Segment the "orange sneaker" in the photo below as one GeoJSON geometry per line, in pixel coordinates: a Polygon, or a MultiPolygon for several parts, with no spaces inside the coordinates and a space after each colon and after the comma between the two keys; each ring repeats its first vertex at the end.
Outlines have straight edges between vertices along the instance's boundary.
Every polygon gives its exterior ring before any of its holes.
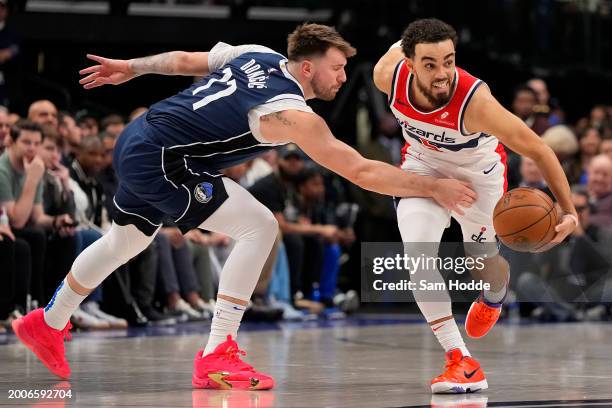
{"type": "Polygon", "coordinates": [[[69,379],[71,372],[68,362],[65,356],[64,338],[70,339],[70,330],[72,326],[69,322],[64,329],[60,331],[49,326],[44,320],[44,312],[41,307],[12,322],[12,327],[14,332],[20,341],[29,348],[52,373],[63,379],[69,379]]]}
{"type": "Polygon", "coordinates": [[[227,340],[217,346],[213,352],[203,357],[203,349],[199,350],[195,357],[194,364],[194,369],[192,377],[192,385],[196,388],[231,389],[264,390],[273,388],[274,384],[274,380],[271,376],[258,372],[251,366],[240,359],[240,355],[246,355],[246,353],[238,348],[237,343],[228,335],[227,340]]]}
{"type": "Polygon", "coordinates": [[[433,379],[431,385],[432,393],[467,393],[480,391],[488,388],[487,381],[479,363],[474,359],[467,356],[463,356],[459,349],[453,349],[446,353],[446,371],[441,375],[433,379]]]}
{"type": "Polygon", "coordinates": [[[502,308],[502,303],[491,303],[485,300],[482,293],[475,302],[473,302],[466,316],[465,327],[467,335],[472,338],[480,338],[486,335],[495,324],[500,316],[502,308]]]}

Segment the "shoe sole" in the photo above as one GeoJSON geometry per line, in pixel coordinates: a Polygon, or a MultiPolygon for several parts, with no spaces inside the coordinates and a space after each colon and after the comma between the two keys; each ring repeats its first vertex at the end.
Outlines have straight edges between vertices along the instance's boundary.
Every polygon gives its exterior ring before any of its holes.
{"type": "Polygon", "coordinates": [[[472,393],[487,389],[488,384],[486,379],[481,381],[472,383],[463,383],[441,382],[436,383],[431,385],[431,389],[432,393],[437,394],[457,394],[472,393]]]}
{"type": "Polygon", "coordinates": [[[252,379],[248,381],[230,381],[226,380],[227,374],[221,373],[209,373],[206,378],[200,378],[194,375],[192,377],[192,385],[194,388],[205,389],[210,389],[229,390],[233,389],[252,390],[267,390],[274,387],[274,380],[262,380],[252,379]]]}
{"type": "Polygon", "coordinates": [[[33,352],[36,356],[47,368],[51,372],[62,379],[66,380],[70,378],[70,373],[64,374],[57,372],[47,361],[47,359],[55,359],[45,348],[37,347],[37,343],[30,334],[21,317],[20,319],[14,320],[11,324],[13,330],[18,339],[29,349],[33,352]]]}
{"type": "Polygon", "coordinates": [[[473,302],[468,311],[465,322],[464,327],[469,338],[478,339],[483,337],[487,335],[489,331],[493,328],[499,319],[499,315],[497,320],[482,334],[480,335],[475,335],[468,330],[468,322],[470,313],[476,302],[473,302]]]}

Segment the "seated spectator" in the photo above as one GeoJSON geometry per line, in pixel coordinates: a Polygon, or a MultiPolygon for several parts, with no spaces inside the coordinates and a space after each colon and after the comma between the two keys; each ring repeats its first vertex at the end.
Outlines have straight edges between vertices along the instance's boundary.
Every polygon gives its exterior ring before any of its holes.
{"type": "Polygon", "coordinates": [[[579,134],[579,145],[580,145],[578,161],[580,172],[580,176],[578,183],[583,185],[587,183],[587,173],[590,161],[599,152],[601,141],[601,136],[599,130],[593,127],[588,127],[579,134]]]}
{"type": "Polygon", "coordinates": [[[512,112],[526,123],[529,128],[533,130],[536,134],[541,135],[544,131],[550,127],[547,117],[547,115],[543,115],[536,111],[536,107],[538,102],[538,95],[533,89],[523,84],[515,90],[512,106],[512,112]]]}
{"type": "Polygon", "coordinates": [[[27,295],[29,293],[31,269],[31,256],[29,246],[26,241],[16,238],[12,231],[8,222],[8,217],[0,207],[0,328],[9,327],[13,319],[19,318],[26,311],[27,295]]]}
{"type": "Polygon", "coordinates": [[[58,124],[58,112],[56,107],[51,101],[47,100],[38,100],[31,104],[28,110],[28,119],[37,124],[42,125],[49,125],[57,128],[58,124]]]}
{"type": "Polygon", "coordinates": [[[577,160],[575,156],[579,148],[578,140],[573,132],[569,127],[562,125],[558,125],[550,128],[545,131],[542,136],[542,141],[550,147],[556,155],[571,185],[572,184],[577,184],[580,176],[580,170],[577,164],[577,160]]]}
{"type": "Polygon", "coordinates": [[[536,259],[531,270],[521,270],[516,287],[520,299],[540,306],[536,313],[540,319],[560,321],[586,320],[600,320],[609,316],[611,311],[607,308],[612,302],[612,279],[607,277],[612,265],[612,257],[609,252],[612,241],[612,233],[604,228],[598,227],[590,222],[590,207],[587,193],[576,189],[572,194],[572,201],[578,212],[580,224],[562,245],[556,247],[545,254],[529,254],[536,259]]]}
{"type": "Polygon", "coordinates": [[[82,110],[77,113],[75,118],[78,126],[81,130],[82,137],[84,138],[90,136],[97,136],[99,133],[99,126],[98,121],[95,116],[86,110],[82,110]]]}
{"type": "Polygon", "coordinates": [[[612,160],[607,156],[602,154],[594,157],[590,162],[588,174],[588,184],[587,186],[591,201],[594,205],[594,213],[591,218],[591,222],[596,225],[612,228],[612,160]]]}
{"type": "Polygon", "coordinates": [[[58,130],[62,138],[61,149],[62,163],[69,168],[75,157],[82,140],[81,130],[77,125],[73,116],[66,112],[60,112],[58,119],[58,130]]]}
{"type": "MultiPolygon", "coordinates": [[[[45,231],[49,233],[52,238],[58,238],[58,242],[72,234],[72,227],[73,221],[70,215],[65,213],[50,216],[44,212],[42,201],[43,189],[42,179],[45,172],[45,164],[38,154],[38,148],[42,142],[43,134],[40,126],[30,121],[21,121],[11,130],[9,147],[0,158],[0,205],[6,208],[9,220],[16,236],[22,238],[28,242],[32,255],[32,295],[39,303],[47,300],[44,279],[47,283],[47,287],[53,286],[58,276],[66,271],[55,271],[49,276],[44,273],[46,255],[47,237],[45,231]]],[[[51,258],[56,254],[50,254],[51,258]]]]}
{"type": "Polygon", "coordinates": [[[104,229],[109,220],[105,216],[103,219],[104,205],[105,201],[104,188],[97,178],[103,168],[104,160],[104,151],[102,143],[97,136],[88,136],[83,138],[75,159],[72,163],[70,170],[70,177],[77,182],[82,191],[87,195],[89,211],[86,215],[88,221],[97,226],[104,229]]]}
{"type": "Polygon", "coordinates": [[[519,184],[520,187],[529,187],[538,189],[543,191],[547,194],[552,198],[554,197],[552,193],[548,187],[540,170],[536,163],[531,159],[527,157],[521,157],[521,163],[520,167],[521,181],[519,184]]]}
{"type": "MultiPolygon", "coordinates": [[[[604,138],[600,146],[600,153],[607,155],[612,161],[612,135],[611,133],[610,137],[604,138]]],[[[1,118],[0,120],[0,125],[1,123],[1,118]]]]}
{"type": "Polygon", "coordinates": [[[200,288],[193,265],[192,256],[185,237],[177,227],[168,225],[161,228],[155,239],[159,252],[159,277],[161,281],[161,288],[166,296],[164,300],[170,315],[191,321],[196,321],[213,317],[209,313],[209,308],[199,294],[200,288]]]}
{"type": "MultiPolygon", "coordinates": [[[[60,213],[69,213],[75,220],[75,201],[68,169],[60,163],[60,150],[59,145],[61,141],[59,133],[54,128],[47,125],[43,127],[45,137],[40,149],[39,154],[45,163],[47,171],[43,179],[44,185],[43,201],[46,213],[52,215],[60,213]]],[[[82,305],[73,313],[72,320],[77,327],[91,329],[120,328],[127,328],[127,322],[105,313],[100,309],[99,304],[102,298],[102,289],[98,286],[82,305]]],[[[71,253],[63,253],[59,258],[59,265],[56,269],[65,273],[71,266],[77,255],[103,235],[97,230],[87,226],[78,228],[75,234],[76,250],[71,253]]],[[[61,246],[54,250],[50,241],[48,249],[56,253],[62,250],[61,246]]],[[[78,192],[84,194],[77,185],[78,192]]]]}
{"type": "Polygon", "coordinates": [[[125,127],[125,121],[121,116],[116,114],[112,114],[105,117],[100,121],[100,127],[102,132],[105,132],[115,137],[115,138],[119,136],[125,127]]]}
{"type": "Polygon", "coordinates": [[[306,169],[301,173],[297,183],[299,202],[299,223],[306,225],[318,225],[335,227],[337,232],[332,236],[324,236],[321,242],[323,246],[323,264],[319,274],[311,276],[303,276],[303,289],[310,288],[317,282],[321,298],[313,300],[319,300],[329,307],[333,306],[333,299],[337,291],[337,283],[340,266],[340,259],[342,252],[341,246],[348,247],[354,242],[355,236],[351,227],[341,228],[336,222],[336,209],[334,205],[330,206],[328,201],[324,200],[325,194],[325,186],[323,177],[319,168],[312,166],[306,169]]]}

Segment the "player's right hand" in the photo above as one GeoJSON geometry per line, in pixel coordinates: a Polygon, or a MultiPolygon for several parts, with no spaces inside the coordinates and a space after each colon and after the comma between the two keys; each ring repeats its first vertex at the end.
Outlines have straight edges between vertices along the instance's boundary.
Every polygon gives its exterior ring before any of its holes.
{"type": "Polygon", "coordinates": [[[459,215],[464,215],[462,208],[469,208],[477,198],[476,192],[471,187],[471,183],[454,179],[437,179],[434,184],[434,187],[432,193],[432,198],[441,206],[459,215]]]}
{"type": "Polygon", "coordinates": [[[45,170],[45,165],[43,161],[37,154],[30,162],[25,158],[23,158],[23,164],[26,175],[32,177],[37,181],[41,179],[44,174],[45,170]]]}
{"type": "Polygon", "coordinates": [[[78,81],[83,85],[85,89],[90,89],[104,85],[117,85],[128,81],[138,76],[130,68],[127,60],[110,59],[90,54],[86,57],[98,63],[98,65],[94,65],[83,69],[79,71],[79,75],[88,75],[78,81]]]}

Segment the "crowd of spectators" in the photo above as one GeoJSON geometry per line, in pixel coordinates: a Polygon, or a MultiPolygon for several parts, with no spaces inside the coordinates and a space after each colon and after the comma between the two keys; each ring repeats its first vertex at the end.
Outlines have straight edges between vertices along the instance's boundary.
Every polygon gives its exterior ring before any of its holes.
{"type": "MultiPolygon", "coordinates": [[[[29,310],[47,303],[78,254],[97,241],[110,226],[114,209],[113,198],[117,185],[112,160],[115,141],[127,124],[122,116],[114,114],[99,119],[88,113],[77,115],[59,111],[50,100],[33,101],[23,118],[0,107],[0,288],[0,321],[5,326],[29,310]]],[[[346,209],[355,205],[348,203],[329,204],[323,180],[331,177],[307,161],[294,145],[280,153],[273,151],[259,159],[225,170],[227,176],[256,192],[272,180],[274,200],[265,202],[281,220],[285,213],[291,222],[285,222],[256,289],[245,319],[260,320],[303,319],[322,314],[330,318],[341,317],[359,304],[355,292],[339,293],[337,283],[342,257],[355,239],[346,209]],[[283,242],[304,241],[301,247],[283,242]],[[310,260],[311,264],[303,266],[301,260],[310,260]],[[288,262],[298,256],[301,262],[288,262]]],[[[196,229],[184,234],[168,219],[149,248],[115,272],[87,298],[73,316],[73,324],[84,329],[124,328],[131,324],[173,325],[179,322],[207,320],[212,316],[219,274],[234,242],[228,236],[196,229]]],[[[145,112],[143,107],[130,114],[130,121],[145,112]]]]}
{"type": "MultiPolygon", "coordinates": [[[[110,226],[114,209],[113,198],[118,183],[112,165],[113,146],[127,123],[123,116],[115,114],[99,118],[87,112],[59,112],[52,101],[33,101],[23,117],[0,106],[0,321],[6,325],[29,310],[47,303],[79,253],[97,241],[110,226]]],[[[358,308],[359,268],[359,248],[355,241],[399,241],[392,199],[353,187],[310,161],[297,146],[290,144],[246,163],[225,170],[225,175],[240,183],[273,212],[279,223],[279,234],[255,290],[246,318],[254,320],[305,319],[321,315],[334,319],[358,308]]],[[[545,254],[510,254],[513,284],[525,312],[537,318],[561,321],[609,318],[612,289],[612,106],[597,105],[575,123],[567,123],[561,103],[551,96],[543,79],[534,79],[517,88],[510,108],[555,151],[570,181],[581,225],[563,245],[545,254]]],[[[85,300],[73,317],[73,324],[86,329],[123,328],[129,325],[171,325],[179,322],[205,320],[211,318],[219,274],[234,242],[227,236],[194,229],[183,236],[171,220],[167,220],[149,248],[115,272],[85,300]]],[[[368,142],[357,147],[367,157],[397,164],[401,159],[402,136],[396,121],[389,113],[377,123],[368,142]]],[[[508,188],[527,185],[550,193],[535,162],[508,152],[508,188]]],[[[128,122],[147,110],[140,107],[130,114],[128,122]]]]}

